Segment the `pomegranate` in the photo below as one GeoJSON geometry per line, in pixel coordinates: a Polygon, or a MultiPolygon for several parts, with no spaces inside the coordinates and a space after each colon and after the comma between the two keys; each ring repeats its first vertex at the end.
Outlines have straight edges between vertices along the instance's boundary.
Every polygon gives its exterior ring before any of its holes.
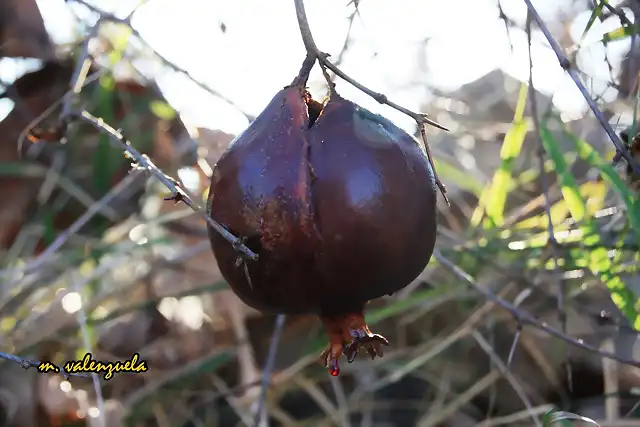
{"type": "Polygon", "coordinates": [[[323,322],[330,344],[321,356],[331,375],[339,375],[338,359],[343,353],[351,363],[362,348],[373,358],[382,355],[381,345],[390,344],[383,336],[372,333],[365,322],[363,310],[368,301],[400,290],[416,278],[430,261],[436,238],[436,185],[434,173],[423,148],[414,138],[387,120],[333,93],[324,104],[313,100],[303,84],[293,84],[280,91],[250,126],[233,141],[214,167],[207,206],[208,214],[231,232],[243,238],[246,245],[258,254],[259,260],[244,260],[224,238],[210,228],[209,234],[213,250],[223,276],[237,295],[247,304],[261,311],[291,314],[317,313],[323,322]]]}

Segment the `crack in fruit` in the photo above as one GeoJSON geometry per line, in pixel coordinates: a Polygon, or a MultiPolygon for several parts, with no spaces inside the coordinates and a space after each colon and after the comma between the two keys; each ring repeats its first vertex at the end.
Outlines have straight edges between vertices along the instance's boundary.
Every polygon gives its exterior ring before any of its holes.
{"type": "Polygon", "coordinates": [[[282,89],[244,133],[236,138],[214,167],[208,203],[210,217],[245,235],[253,236],[244,243],[261,256],[255,261],[245,260],[238,266],[234,249],[210,227],[209,236],[220,271],[234,292],[247,304],[264,312],[291,314],[319,313],[330,343],[321,356],[322,362],[335,377],[340,373],[339,358],[344,355],[350,364],[360,352],[365,352],[373,359],[383,356],[382,347],[390,344],[382,335],[372,333],[365,321],[363,310],[368,301],[396,292],[411,283],[426,267],[434,249],[436,234],[436,188],[433,171],[421,147],[414,138],[392,123],[339,96],[334,90],[323,103],[314,100],[301,83],[282,89]],[[258,245],[257,252],[249,243],[258,245]]]}

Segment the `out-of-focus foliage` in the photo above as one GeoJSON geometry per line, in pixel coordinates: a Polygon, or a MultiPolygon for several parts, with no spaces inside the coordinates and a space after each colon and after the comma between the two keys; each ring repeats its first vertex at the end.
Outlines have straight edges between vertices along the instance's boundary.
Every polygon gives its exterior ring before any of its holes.
{"type": "MultiPolygon", "coordinates": [[[[103,197],[126,176],[130,168],[130,162],[121,151],[111,146],[108,138],[87,126],[73,126],[62,144],[50,140],[47,130],[55,139],[61,110],[60,100],[69,89],[75,62],[71,59],[62,62],[47,62],[42,69],[25,74],[5,89],[5,96],[15,102],[15,107],[0,124],[1,142],[0,184],[13,194],[12,202],[0,206],[0,216],[3,220],[0,247],[7,249],[14,243],[29,216],[28,210],[36,204],[41,205],[38,219],[44,223],[44,245],[58,232],[68,227],[93,203],[103,197]],[[37,189],[46,177],[46,167],[52,167],[68,185],[62,192],[55,189],[47,199],[58,200],[52,204],[37,200],[37,189]],[[33,126],[34,120],[44,115],[47,119],[33,126]],[[25,170],[26,161],[31,170],[25,170]]],[[[157,88],[152,84],[142,84],[133,79],[117,79],[95,67],[90,74],[91,82],[78,99],[77,104],[94,112],[127,135],[134,133],[138,136],[131,142],[136,149],[149,154],[160,167],[175,172],[181,159],[176,153],[188,136],[179,119],[169,115],[173,110],[163,101],[157,88]]],[[[94,222],[96,232],[101,233],[107,226],[125,218],[135,211],[144,189],[138,182],[105,206],[103,216],[94,222]]]]}
{"type": "MultiPolygon", "coordinates": [[[[165,189],[141,176],[129,179],[130,161],[95,129],[72,122],[64,139],[58,139],[63,101],[93,22],[79,14],[80,38],[70,46],[52,46],[34,1],[0,1],[0,57],[21,56],[46,60],[11,82],[0,73],[4,97],[15,104],[0,125],[0,351],[60,362],[92,351],[98,359],[125,359],[137,351],[151,367],[145,375],[121,375],[101,384],[102,406],[90,380],[42,375],[9,362],[0,365],[0,422],[11,427],[90,425],[128,425],[215,426],[253,425],[253,408],[273,326],[273,316],[260,314],[242,304],[223,281],[211,251],[203,221],[183,205],[164,202],[165,189]],[[78,218],[99,207],[94,217],[33,272],[25,274],[52,241],[59,239],[78,218]]],[[[497,69],[454,91],[428,87],[434,98],[422,108],[453,131],[429,133],[439,175],[448,187],[452,207],[439,206],[438,250],[488,290],[570,337],[623,358],[638,360],[640,273],[640,180],[626,165],[613,166],[614,151],[606,135],[590,113],[570,120],[554,109],[551,97],[497,69]]],[[[392,341],[383,359],[346,364],[339,380],[330,378],[316,360],[326,340],[315,317],[288,318],[282,333],[266,405],[271,426],[482,426],[621,425],[638,423],[638,368],[613,362],[517,323],[511,315],[472,291],[434,261],[408,288],[367,306],[367,321],[392,341]],[[481,346],[478,333],[492,349],[481,346]]],[[[73,108],[85,109],[121,131],[133,146],[188,189],[200,205],[205,201],[211,168],[235,136],[219,130],[184,125],[182,114],[166,100],[150,74],[176,66],[146,50],[137,33],[120,22],[109,22],[103,21],[89,50],[98,64],[90,69],[84,89],[72,101],[73,108]]],[[[553,34],[571,54],[583,53],[583,43],[602,21],[615,17],[621,24],[595,41],[611,45],[636,36],[635,2],[573,2],[564,14],[549,22],[553,34]],[[568,33],[575,13],[590,15],[574,42],[568,33]]],[[[640,158],[640,137],[634,139],[638,99],[635,42],[608,84],[618,93],[616,102],[604,102],[593,89],[593,96],[617,132],[625,131],[634,157],[640,158]]],[[[524,24],[511,20],[506,9],[505,24],[512,31],[524,31],[524,24]]],[[[344,52],[332,52],[332,58],[348,58],[353,41],[346,40],[344,52]]],[[[233,58],[216,58],[216,67],[234,67],[233,58]]],[[[188,48],[198,55],[206,44],[195,40],[188,48]]],[[[219,25],[222,34],[251,30],[219,25]]],[[[350,19],[358,19],[358,2],[350,2],[350,19]]],[[[591,75],[580,74],[590,91],[591,75]]],[[[171,2],[166,13],[178,13],[171,2]]],[[[274,57],[287,54],[274,47],[274,57]]]]}
{"type": "Polygon", "coordinates": [[[54,58],[54,47],[46,30],[42,17],[35,0],[3,0],[0,4],[0,59],[4,57],[14,58],[18,57],[27,58],[50,59],[54,58]]]}

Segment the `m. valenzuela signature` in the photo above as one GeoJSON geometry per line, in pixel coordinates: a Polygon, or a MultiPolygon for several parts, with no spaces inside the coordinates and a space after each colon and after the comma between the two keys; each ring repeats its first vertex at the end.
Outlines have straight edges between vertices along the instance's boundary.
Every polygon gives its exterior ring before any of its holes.
{"type": "MultiPolygon", "coordinates": [[[[63,367],[66,373],[90,373],[103,374],[103,378],[108,381],[113,378],[114,374],[119,373],[143,373],[148,371],[148,367],[147,362],[141,359],[139,354],[135,353],[128,359],[120,361],[99,361],[94,359],[92,353],[86,353],[82,359],[69,361],[66,362],[63,367]]],[[[60,368],[51,362],[41,362],[37,368],[39,372],[44,373],[52,372],[55,373],[60,373],[60,368]]]]}

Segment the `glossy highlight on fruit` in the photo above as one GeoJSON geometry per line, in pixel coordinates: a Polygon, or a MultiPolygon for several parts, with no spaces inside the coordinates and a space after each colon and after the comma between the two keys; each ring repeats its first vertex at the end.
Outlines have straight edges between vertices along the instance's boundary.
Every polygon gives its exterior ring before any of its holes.
{"type": "Polygon", "coordinates": [[[259,257],[258,261],[244,260],[223,237],[209,228],[211,244],[222,274],[236,294],[247,304],[262,311],[291,314],[317,313],[323,322],[330,343],[321,357],[332,375],[340,374],[338,359],[343,353],[351,363],[362,348],[372,357],[382,356],[381,346],[390,344],[384,337],[372,333],[366,324],[363,313],[366,302],[401,290],[418,276],[430,260],[436,240],[436,186],[434,174],[423,148],[414,138],[387,120],[333,93],[324,104],[314,101],[304,87],[293,85],[282,89],[250,126],[234,140],[214,167],[207,206],[209,215],[245,242],[259,257]]]}

